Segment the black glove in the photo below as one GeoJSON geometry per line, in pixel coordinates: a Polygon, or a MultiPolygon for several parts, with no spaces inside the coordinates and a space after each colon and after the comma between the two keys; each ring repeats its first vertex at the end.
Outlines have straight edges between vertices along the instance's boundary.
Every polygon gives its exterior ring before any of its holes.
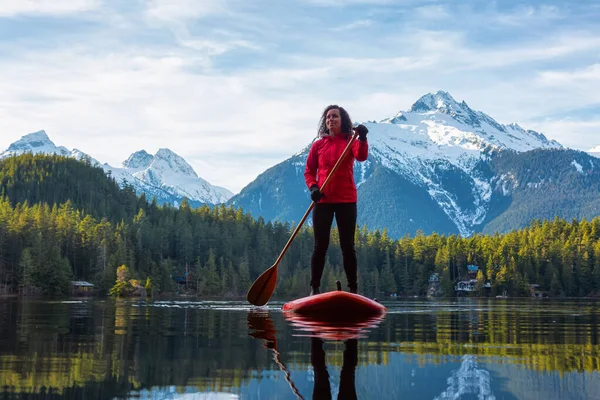
{"type": "Polygon", "coordinates": [[[366,138],[368,131],[367,127],[361,124],[354,128],[354,129],[358,134],[358,139],[363,142],[366,141],[366,138]]]}
{"type": "Polygon", "coordinates": [[[320,191],[319,187],[317,185],[313,185],[310,189],[310,196],[312,201],[317,202],[322,198],[325,196],[320,192],[320,191]]]}

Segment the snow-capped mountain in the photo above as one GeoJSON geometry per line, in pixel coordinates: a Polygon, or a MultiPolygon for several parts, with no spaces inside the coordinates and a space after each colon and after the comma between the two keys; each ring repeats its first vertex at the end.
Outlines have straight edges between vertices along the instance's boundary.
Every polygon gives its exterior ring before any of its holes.
{"type": "Polygon", "coordinates": [[[0,159],[13,155],[18,155],[30,152],[35,154],[38,153],[55,154],[65,156],[76,156],[73,152],[62,146],[56,146],[49,138],[47,134],[44,130],[41,130],[24,136],[20,139],[13,143],[4,151],[0,153],[0,159]]]}
{"type": "MultiPolygon", "coordinates": [[[[422,96],[410,109],[380,121],[362,122],[368,127],[369,157],[365,163],[355,163],[355,178],[358,188],[359,225],[365,224],[371,229],[387,229],[394,237],[420,230],[427,232],[457,233],[467,236],[483,229],[486,223],[510,206],[509,201],[516,187],[510,171],[498,172],[491,161],[500,153],[526,154],[537,149],[554,150],[565,150],[562,145],[538,132],[524,129],[516,124],[502,125],[485,113],[471,109],[464,101],[458,102],[447,92],[440,91],[422,96]]],[[[303,151],[266,171],[228,202],[267,220],[298,221],[310,203],[303,176],[309,145],[303,151]]]]}
{"type": "Polygon", "coordinates": [[[471,235],[474,227],[481,224],[486,216],[492,190],[491,184],[477,168],[493,151],[510,150],[521,152],[541,148],[563,148],[557,141],[550,141],[542,134],[521,128],[518,124],[501,125],[485,113],[472,110],[464,101],[459,103],[447,92],[439,91],[434,94],[426,94],[414,103],[409,112],[401,112],[392,118],[373,123],[365,123],[369,130],[370,158],[377,161],[390,170],[407,178],[415,185],[426,188],[429,194],[455,224],[462,235],[471,235]],[[469,182],[470,189],[465,193],[457,192],[457,188],[441,179],[440,171],[453,171],[469,182]]]}
{"type": "Polygon", "coordinates": [[[198,176],[194,170],[184,159],[168,149],[162,148],[153,156],[142,150],[132,154],[121,166],[133,176],[145,182],[178,196],[214,204],[223,203],[234,195],[227,189],[212,185],[198,176]]]}
{"type": "Polygon", "coordinates": [[[97,160],[77,149],[69,150],[62,146],[57,146],[51,141],[46,132],[42,130],[25,136],[10,145],[8,149],[0,154],[0,158],[27,153],[35,153],[56,154],[75,158],[79,160],[89,160],[93,165],[101,167],[115,179],[121,186],[126,184],[132,186],[138,194],[144,193],[148,199],[156,198],[158,203],[167,203],[176,205],[185,197],[194,204],[201,203],[216,204],[224,202],[234,194],[226,189],[212,185],[205,180],[199,177],[193,169],[184,159],[168,149],[160,149],[154,157],[143,150],[134,153],[124,162],[120,168],[113,167],[106,163],[102,164],[97,160]]]}

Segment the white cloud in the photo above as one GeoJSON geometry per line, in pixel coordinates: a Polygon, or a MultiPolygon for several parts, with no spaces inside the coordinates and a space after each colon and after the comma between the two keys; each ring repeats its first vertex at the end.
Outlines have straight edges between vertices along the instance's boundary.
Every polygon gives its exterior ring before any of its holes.
{"type": "MultiPolygon", "coordinates": [[[[331,6],[338,7],[361,4],[370,5],[380,5],[391,4],[396,0],[301,0],[306,3],[317,6],[322,6],[329,7],[331,6]]],[[[409,1],[402,1],[405,2],[411,2],[409,1]]]]}
{"type": "Polygon", "coordinates": [[[587,150],[595,145],[600,144],[600,137],[598,134],[600,131],[600,119],[582,120],[576,120],[572,118],[556,119],[550,118],[540,122],[530,122],[527,129],[533,129],[539,132],[551,133],[552,138],[558,141],[562,144],[568,147],[579,150],[587,150]]]}
{"type": "Polygon", "coordinates": [[[203,160],[204,164],[195,165],[200,176],[212,183],[237,191],[267,168],[290,156],[309,143],[316,133],[316,123],[324,101],[297,94],[269,94],[270,89],[278,89],[281,83],[295,80],[299,86],[310,81],[311,71],[263,71],[234,77],[216,74],[212,75],[194,73],[195,61],[183,53],[167,56],[140,51],[138,55],[118,54],[102,57],[65,50],[30,54],[25,59],[0,61],[4,79],[0,81],[0,147],[5,148],[20,136],[37,129],[45,129],[56,143],[71,148],[76,147],[97,159],[117,166],[131,153],[142,148],[152,152],[161,147],[168,147],[185,158],[203,160]]]}
{"type": "Polygon", "coordinates": [[[24,14],[68,14],[75,13],[97,9],[101,4],[101,0],[71,0],[67,1],[55,0],[2,0],[0,7],[0,17],[12,17],[24,14]]]}
{"type": "Polygon", "coordinates": [[[369,26],[373,25],[373,21],[369,19],[365,19],[361,20],[358,20],[351,23],[334,28],[331,29],[332,31],[339,32],[356,29],[361,28],[369,27],[369,26]]]}
{"type": "Polygon", "coordinates": [[[545,36],[537,40],[501,46],[489,46],[477,48],[468,45],[465,33],[449,31],[418,31],[408,39],[413,39],[419,52],[438,60],[441,66],[446,70],[450,68],[465,69],[484,69],[505,67],[539,61],[550,60],[575,54],[600,50],[600,37],[588,34],[563,33],[550,36],[545,36]]]}
{"type": "Polygon", "coordinates": [[[539,80],[541,84],[551,86],[557,86],[577,84],[590,84],[596,82],[600,82],[600,64],[597,63],[586,67],[571,71],[545,71],[540,73],[539,80]]]}
{"type": "Polygon", "coordinates": [[[170,21],[174,20],[203,18],[211,15],[225,13],[228,9],[224,0],[149,0],[145,14],[150,18],[170,21]]]}
{"type": "Polygon", "coordinates": [[[440,20],[449,18],[451,15],[446,6],[441,4],[437,4],[433,5],[429,5],[417,7],[414,10],[414,17],[427,20],[440,20]]]}
{"type": "Polygon", "coordinates": [[[566,18],[568,14],[567,10],[551,5],[542,5],[538,6],[528,5],[524,5],[519,7],[510,13],[497,13],[492,21],[503,25],[512,26],[518,26],[529,25],[540,22],[546,22],[566,18]]]}

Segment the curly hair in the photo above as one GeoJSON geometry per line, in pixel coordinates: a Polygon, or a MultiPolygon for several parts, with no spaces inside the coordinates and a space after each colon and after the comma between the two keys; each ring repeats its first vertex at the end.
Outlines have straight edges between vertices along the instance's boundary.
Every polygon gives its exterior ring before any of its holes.
{"type": "Polygon", "coordinates": [[[328,105],[324,110],[321,117],[319,122],[317,135],[320,137],[329,135],[329,130],[326,125],[326,116],[328,112],[332,109],[338,109],[340,113],[341,121],[341,133],[351,134],[353,125],[350,117],[348,113],[344,108],[337,105],[328,105]]]}

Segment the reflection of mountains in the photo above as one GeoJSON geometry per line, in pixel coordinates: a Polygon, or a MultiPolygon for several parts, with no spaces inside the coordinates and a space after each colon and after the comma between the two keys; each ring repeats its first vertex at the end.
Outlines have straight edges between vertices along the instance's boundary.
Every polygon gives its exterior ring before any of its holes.
{"type": "Polygon", "coordinates": [[[476,396],[480,400],[497,400],[493,394],[490,373],[484,369],[479,367],[474,356],[469,355],[462,357],[459,369],[454,371],[447,381],[448,385],[447,389],[433,400],[452,400],[461,398],[462,396],[471,395],[476,396]]]}
{"type": "MultiPolygon", "coordinates": [[[[9,387],[0,391],[27,393],[53,390],[68,398],[112,398],[135,390],[153,387],[194,387],[198,390],[228,391],[232,388],[252,388],[257,381],[282,377],[270,355],[247,333],[245,309],[229,310],[148,307],[144,304],[106,301],[85,303],[0,302],[0,383],[9,387]]],[[[447,390],[447,379],[459,368],[452,356],[476,356],[480,367],[490,372],[493,384],[499,381],[516,393],[530,386],[543,393],[545,386],[560,386],[560,373],[588,371],[592,374],[566,374],[566,385],[590,393],[600,393],[599,370],[598,322],[591,317],[574,321],[568,311],[561,315],[532,308],[526,313],[507,309],[458,313],[453,311],[389,314],[379,327],[358,343],[358,368],[363,372],[357,376],[357,389],[369,386],[365,377],[382,380],[382,387],[393,389],[401,386],[409,393],[412,384],[420,385],[405,371],[407,364],[414,364],[419,378],[419,366],[427,365],[426,371],[438,371],[433,378],[422,377],[425,383],[437,382],[428,398],[432,399],[447,390]],[[482,363],[481,359],[494,362],[482,363]]],[[[310,364],[310,343],[293,337],[294,330],[275,312],[274,317],[280,337],[279,351],[288,356],[289,368],[306,380],[310,364]]],[[[343,349],[340,345],[327,352],[327,365],[338,375],[343,363],[343,349]]],[[[580,314],[585,316],[586,310],[580,306],[580,314]]],[[[501,399],[496,388],[493,393],[501,399]]]]}

